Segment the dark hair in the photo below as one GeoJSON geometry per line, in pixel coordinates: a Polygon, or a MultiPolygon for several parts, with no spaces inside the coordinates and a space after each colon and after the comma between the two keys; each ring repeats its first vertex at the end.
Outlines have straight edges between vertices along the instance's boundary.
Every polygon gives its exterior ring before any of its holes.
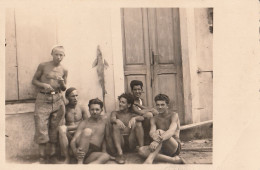
{"type": "Polygon", "coordinates": [[[100,99],[96,98],[94,99],[89,100],[88,108],[89,106],[89,109],[91,105],[94,104],[99,104],[101,109],[102,107],[103,109],[103,103],[100,99]]]}
{"type": "Polygon", "coordinates": [[[140,85],[142,89],[143,85],[142,81],[138,80],[132,80],[130,84],[132,91],[133,89],[133,87],[139,85],[140,85]]]}
{"type": "Polygon", "coordinates": [[[169,98],[167,95],[163,94],[159,94],[155,96],[154,100],[155,102],[160,100],[161,101],[165,101],[167,105],[168,104],[169,104],[170,99],[169,98]]]}
{"type": "Polygon", "coordinates": [[[131,104],[131,108],[134,103],[134,98],[132,94],[130,93],[124,93],[122,94],[119,96],[118,95],[118,99],[119,101],[122,97],[126,99],[128,104],[131,104]]]}
{"type": "Polygon", "coordinates": [[[77,90],[76,88],[72,87],[70,87],[70,88],[66,90],[65,95],[66,98],[68,98],[68,97],[72,91],[77,90]]]}

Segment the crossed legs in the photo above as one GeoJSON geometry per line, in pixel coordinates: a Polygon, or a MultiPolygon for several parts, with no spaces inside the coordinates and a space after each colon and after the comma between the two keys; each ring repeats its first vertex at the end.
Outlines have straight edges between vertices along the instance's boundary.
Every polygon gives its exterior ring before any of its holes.
{"type": "MultiPolygon", "coordinates": [[[[146,159],[144,163],[148,164],[152,164],[154,160],[159,161],[167,162],[176,164],[180,163],[184,163],[183,162],[178,156],[174,157],[169,156],[167,155],[172,155],[177,151],[178,147],[178,143],[175,139],[171,137],[170,139],[163,141],[163,143],[159,144],[155,151],[151,152],[149,146],[144,146],[139,149],[139,154],[146,159]],[[163,155],[161,152],[162,150],[164,153],[163,155]]],[[[161,134],[165,132],[161,130],[157,130],[157,134],[160,131],[161,134]]]]}

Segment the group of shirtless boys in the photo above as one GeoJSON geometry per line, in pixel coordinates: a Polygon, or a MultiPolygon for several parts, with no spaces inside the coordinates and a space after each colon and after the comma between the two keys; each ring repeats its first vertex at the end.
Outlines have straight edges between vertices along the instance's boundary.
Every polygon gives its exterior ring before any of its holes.
{"type": "Polygon", "coordinates": [[[59,143],[60,148],[65,158],[64,163],[70,163],[74,158],[78,164],[103,164],[107,162],[111,159],[120,164],[124,164],[126,159],[123,152],[130,151],[136,152],[145,159],[144,163],[152,164],[154,160],[172,163],[184,163],[184,160],[178,156],[181,149],[181,144],[179,139],[180,129],[180,122],[177,113],[168,110],[169,98],[166,94],[158,94],[154,99],[156,105],[156,109],[144,106],[141,97],[143,90],[143,83],[138,80],[133,80],[130,84],[132,93],[123,93],[118,97],[119,105],[119,110],[112,112],[110,116],[103,114],[103,102],[97,98],[90,100],[88,104],[89,112],[89,117],[86,108],[78,104],[78,94],[77,89],[73,87],[66,89],[67,78],[68,72],[60,63],[65,55],[65,51],[63,46],[55,46],[51,52],[53,60],[39,65],[33,78],[32,83],[39,88],[35,104],[35,142],[39,145],[40,163],[46,163],[46,153],[47,143],[50,144],[49,156],[55,159],[57,151],[57,143],[59,143]],[[107,151],[108,142],[112,142],[117,153],[112,156],[107,151]],[[65,96],[68,101],[66,106],[61,91],[66,91],[65,96]],[[111,141],[105,141],[109,137],[113,139],[111,141]]]}

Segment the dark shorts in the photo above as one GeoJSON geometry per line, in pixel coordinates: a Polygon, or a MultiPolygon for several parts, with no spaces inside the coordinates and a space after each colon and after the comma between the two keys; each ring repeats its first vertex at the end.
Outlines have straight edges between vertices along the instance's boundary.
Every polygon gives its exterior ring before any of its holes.
{"type": "Polygon", "coordinates": [[[86,154],[84,158],[85,159],[90,156],[91,153],[96,152],[101,152],[101,148],[91,143],[90,142],[88,152],[86,154]]]}
{"type": "Polygon", "coordinates": [[[179,138],[175,137],[172,137],[177,141],[178,145],[176,152],[172,154],[168,154],[170,153],[166,151],[168,150],[164,149],[164,148],[162,145],[161,153],[165,155],[173,157],[179,155],[181,150],[181,143],[179,138]]]}
{"type": "Polygon", "coordinates": [[[66,122],[62,121],[64,120],[65,111],[64,100],[62,94],[60,93],[52,95],[50,94],[46,94],[38,93],[35,104],[35,110],[34,114],[35,122],[35,134],[34,138],[35,142],[39,144],[44,143],[50,142],[52,143],[56,143],[58,138],[58,126],[62,125],[66,122]]]}

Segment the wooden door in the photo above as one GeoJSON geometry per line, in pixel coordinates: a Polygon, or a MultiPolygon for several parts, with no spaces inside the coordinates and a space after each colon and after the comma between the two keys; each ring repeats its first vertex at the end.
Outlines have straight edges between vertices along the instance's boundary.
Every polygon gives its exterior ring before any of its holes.
{"type": "Polygon", "coordinates": [[[124,56],[124,70],[126,91],[131,91],[129,84],[131,80],[136,79],[140,80],[144,82],[144,91],[143,98],[147,101],[147,105],[154,106],[153,98],[160,93],[167,94],[170,98],[170,109],[179,113],[181,123],[184,123],[184,111],[182,71],[180,40],[179,11],[178,9],[165,8],[149,9],[141,9],[131,8],[131,9],[122,9],[122,21],[124,56]]]}

